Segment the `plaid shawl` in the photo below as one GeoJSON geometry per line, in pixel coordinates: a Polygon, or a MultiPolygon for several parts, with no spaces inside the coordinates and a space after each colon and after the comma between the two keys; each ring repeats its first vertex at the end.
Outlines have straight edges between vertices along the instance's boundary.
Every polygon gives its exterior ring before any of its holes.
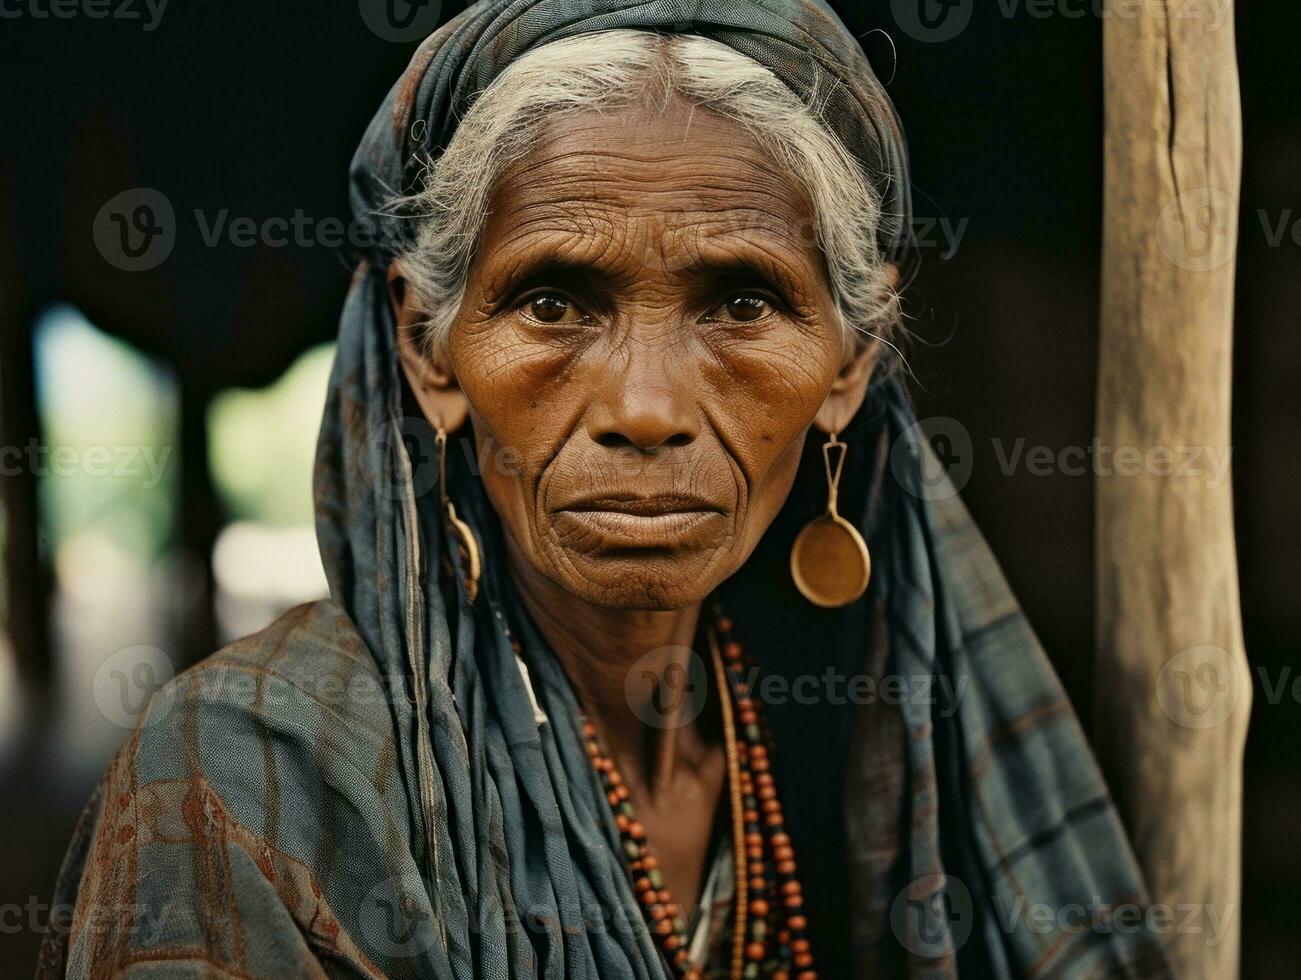
{"type": "MultiPolygon", "coordinates": [[[[407,245],[403,221],[384,216],[385,241],[359,266],[342,318],[315,478],[319,540],[332,595],[211,656],[159,691],[89,801],[60,875],[55,908],[76,909],[43,946],[39,976],[318,977],[667,978],[631,890],[611,816],[582,749],[575,696],[505,580],[499,529],[468,455],[453,445],[448,490],[482,539],[487,568],[478,601],[462,595],[429,477],[432,434],[405,406],[382,270],[407,245]],[[512,652],[503,624],[518,624],[524,659],[512,652]]],[[[1074,715],[984,543],[931,460],[898,383],[878,380],[851,429],[841,511],[864,527],[876,565],[869,595],[844,611],[816,610],[796,596],[783,562],[796,529],[819,511],[822,480],[816,445],[808,450],[787,505],[747,566],[719,591],[767,677],[797,681],[824,672],[877,685],[878,698],[774,699],[775,767],[807,886],[812,933],[823,976],[1167,977],[1162,950],[1150,934],[1110,923],[1105,912],[1145,901],[1138,869],[1074,715]]],[[[707,33],[765,64],[803,97],[818,89],[823,120],[859,158],[884,201],[883,247],[897,255],[908,234],[905,146],[892,107],[853,38],[819,0],[488,0],[471,8],[425,42],[371,125],[353,164],[354,210],[372,216],[416,178],[418,155],[437,155],[470,98],[523,50],[572,33],[618,27],[707,33]]]]}

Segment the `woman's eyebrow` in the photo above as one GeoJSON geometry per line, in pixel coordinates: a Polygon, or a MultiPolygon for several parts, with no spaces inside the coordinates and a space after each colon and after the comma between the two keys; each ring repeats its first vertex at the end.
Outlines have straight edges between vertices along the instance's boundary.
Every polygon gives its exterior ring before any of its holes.
{"type": "Polygon", "coordinates": [[[540,253],[524,258],[511,266],[498,280],[498,286],[494,291],[503,302],[527,290],[547,285],[553,285],[582,290],[591,290],[611,281],[609,271],[598,264],[557,255],[553,253],[540,253]]]}
{"type": "Polygon", "coordinates": [[[726,281],[740,284],[753,283],[764,285],[792,304],[801,305],[810,302],[810,291],[814,284],[802,271],[797,264],[779,258],[767,250],[755,247],[750,247],[720,255],[720,250],[711,249],[704,254],[697,254],[682,262],[677,271],[699,282],[711,282],[726,281]]]}

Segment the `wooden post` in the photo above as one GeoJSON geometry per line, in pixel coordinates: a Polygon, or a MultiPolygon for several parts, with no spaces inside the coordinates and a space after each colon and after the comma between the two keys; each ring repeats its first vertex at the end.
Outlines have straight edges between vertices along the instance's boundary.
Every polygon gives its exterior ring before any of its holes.
{"type": "Polygon", "coordinates": [[[1096,746],[1155,901],[1174,909],[1168,940],[1177,977],[1230,978],[1237,976],[1239,949],[1242,756],[1252,691],[1241,632],[1229,461],[1232,328],[1241,138],[1232,0],[1180,4],[1157,0],[1107,0],[1104,10],[1105,170],[1096,468],[1097,653],[1095,670],[1096,746]]]}

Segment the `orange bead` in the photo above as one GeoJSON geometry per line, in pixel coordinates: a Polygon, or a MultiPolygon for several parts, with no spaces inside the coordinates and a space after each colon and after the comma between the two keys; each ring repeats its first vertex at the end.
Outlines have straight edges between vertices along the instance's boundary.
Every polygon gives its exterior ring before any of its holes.
{"type": "Polygon", "coordinates": [[[763,943],[759,942],[752,942],[746,945],[746,957],[752,961],[757,962],[763,959],[766,949],[763,943]]]}
{"type": "Polygon", "coordinates": [[[810,954],[804,953],[806,954],[799,954],[794,957],[794,963],[796,967],[803,968],[807,968],[813,966],[813,958],[810,954]]]}
{"type": "Polygon", "coordinates": [[[784,875],[789,875],[794,874],[796,870],[796,866],[794,860],[779,860],[777,867],[778,872],[784,875]]]}
{"type": "Polygon", "coordinates": [[[732,631],[733,627],[733,622],[729,617],[723,616],[717,620],[716,626],[719,632],[728,633],[732,631]]]}
{"type": "Polygon", "coordinates": [[[774,834],[772,840],[774,847],[783,847],[790,844],[790,838],[785,832],[774,834]]]}
{"type": "Polygon", "coordinates": [[[790,929],[794,931],[804,931],[807,926],[807,919],[802,915],[795,915],[788,917],[787,922],[790,929]]]}
{"type": "Polygon", "coordinates": [[[762,899],[753,899],[749,905],[749,910],[752,915],[758,918],[762,918],[766,917],[769,911],[768,903],[762,899]]]}

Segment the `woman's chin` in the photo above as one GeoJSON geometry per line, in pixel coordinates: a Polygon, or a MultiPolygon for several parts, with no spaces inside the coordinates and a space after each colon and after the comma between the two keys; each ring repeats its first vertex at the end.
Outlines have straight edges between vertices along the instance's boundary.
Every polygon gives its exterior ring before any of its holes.
{"type": "Polygon", "coordinates": [[[554,515],[532,562],[538,570],[580,600],[605,609],[666,610],[686,608],[701,601],[741,563],[733,553],[736,540],[732,516],[712,511],[643,516],[606,512],[560,512],[554,515]]]}
{"type": "Polygon", "coordinates": [[[552,576],[569,592],[585,602],[605,608],[639,610],[668,610],[684,608],[700,602],[726,577],[718,572],[721,553],[714,549],[689,552],[655,552],[604,554],[566,554],[560,570],[552,576]]]}

